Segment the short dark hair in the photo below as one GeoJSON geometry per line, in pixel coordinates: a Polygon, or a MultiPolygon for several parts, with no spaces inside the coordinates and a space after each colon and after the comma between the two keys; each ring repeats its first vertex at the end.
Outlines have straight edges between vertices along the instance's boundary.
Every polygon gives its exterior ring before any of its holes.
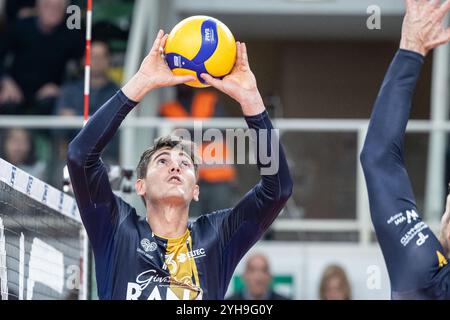
{"type": "Polygon", "coordinates": [[[136,169],[137,178],[140,179],[145,178],[147,171],[148,165],[151,160],[153,155],[159,150],[166,148],[172,149],[179,148],[184,152],[189,155],[193,163],[196,176],[198,179],[198,165],[199,161],[197,147],[195,143],[191,141],[184,140],[178,136],[170,135],[162,137],[156,139],[153,146],[145,150],[142,155],[136,169]]]}

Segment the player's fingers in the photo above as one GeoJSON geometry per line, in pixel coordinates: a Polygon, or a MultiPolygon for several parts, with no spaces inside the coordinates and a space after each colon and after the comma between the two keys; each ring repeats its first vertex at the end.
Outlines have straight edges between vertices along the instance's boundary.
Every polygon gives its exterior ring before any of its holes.
{"type": "Polygon", "coordinates": [[[448,195],[446,201],[446,212],[448,213],[450,210],[450,195],[448,195]]]}
{"type": "Polygon", "coordinates": [[[413,11],[414,7],[416,4],[416,0],[405,0],[406,12],[409,13],[413,11]]]}
{"type": "Polygon", "coordinates": [[[421,5],[421,10],[429,13],[433,12],[438,8],[439,8],[441,0],[421,0],[420,7],[421,5]]]}
{"type": "Polygon", "coordinates": [[[236,43],[236,59],[235,66],[240,66],[242,63],[242,57],[241,48],[241,44],[238,40],[236,43]]]}
{"type": "Polygon", "coordinates": [[[162,29],[161,28],[158,32],[156,39],[155,39],[151,49],[150,51],[151,53],[155,53],[159,52],[159,49],[161,45],[161,40],[163,37],[164,33],[162,29]]]}
{"type": "Polygon", "coordinates": [[[204,73],[203,73],[200,75],[203,80],[208,84],[222,91],[222,81],[213,77],[208,74],[204,73]]]}
{"type": "Polygon", "coordinates": [[[413,0],[412,6],[412,10],[421,11],[425,10],[427,8],[426,5],[428,2],[428,0],[413,0]]]}
{"type": "Polygon", "coordinates": [[[445,30],[443,35],[442,36],[444,42],[442,43],[446,43],[450,42],[450,28],[446,29],[448,30],[445,30]]]}
{"type": "Polygon", "coordinates": [[[405,5],[407,13],[408,12],[411,10],[414,0],[405,0],[405,5]]]}
{"type": "Polygon", "coordinates": [[[244,66],[249,67],[249,64],[247,51],[246,44],[244,43],[242,43],[242,57],[244,66]]]}
{"type": "Polygon", "coordinates": [[[183,76],[174,76],[172,85],[182,84],[187,82],[191,82],[196,80],[197,79],[193,76],[191,75],[187,75],[183,76]]]}
{"type": "Polygon", "coordinates": [[[158,51],[158,55],[163,61],[165,57],[164,54],[164,50],[165,46],[168,36],[166,33],[161,39],[159,45],[158,51]]]}
{"type": "Polygon", "coordinates": [[[433,18],[434,21],[441,22],[449,11],[450,11],[450,0],[447,0],[438,8],[433,18]]]}
{"type": "Polygon", "coordinates": [[[430,0],[430,3],[431,7],[435,8],[439,8],[441,1],[442,0],[430,0]]]}
{"type": "Polygon", "coordinates": [[[435,39],[427,44],[427,47],[431,48],[435,48],[441,45],[442,45],[446,44],[450,42],[450,27],[435,39]]]}
{"type": "Polygon", "coordinates": [[[448,184],[447,196],[446,201],[446,212],[449,212],[450,210],[450,181],[448,184]]]}
{"type": "Polygon", "coordinates": [[[158,49],[160,52],[164,50],[167,40],[169,35],[167,34],[165,34],[161,39],[159,49],[158,49]]]}

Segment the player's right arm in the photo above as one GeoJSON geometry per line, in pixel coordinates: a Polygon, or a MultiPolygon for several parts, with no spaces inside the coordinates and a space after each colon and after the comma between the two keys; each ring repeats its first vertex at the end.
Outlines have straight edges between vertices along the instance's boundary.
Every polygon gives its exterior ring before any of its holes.
{"type": "Polygon", "coordinates": [[[100,158],[102,152],[117,131],[124,118],[145,95],[156,88],[178,84],[193,80],[193,76],[174,76],[166,64],[160,53],[168,37],[160,30],[150,52],[144,60],[139,70],[122,89],[102,106],[87,123],[70,144],[67,155],[68,167],[74,192],[83,222],[86,228],[95,252],[101,252],[108,245],[113,233],[118,218],[117,213],[122,212],[118,206],[125,205],[122,201],[115,197],[110,186],[106,168],[100,158]]]}
{"type": "Polygon", "coordinates": [[[81,217],[87,231],[95,253],[103,251],[105,243],[112,236],[118,212],[117,199],[114,195],[111,188],[106,167],[100,157],[102,152],[114,135],[123,120],[137,103],[127,98],[120,90],[98,110],[69,145],[67,156],[67,163],[74,194],[77,202],[81,217]]]}

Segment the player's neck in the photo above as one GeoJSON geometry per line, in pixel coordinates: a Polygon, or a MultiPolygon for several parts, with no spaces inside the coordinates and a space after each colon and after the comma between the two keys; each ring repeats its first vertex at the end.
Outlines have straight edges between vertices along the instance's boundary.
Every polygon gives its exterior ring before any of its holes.
{"type": "Polygon", "coordinates": [[[182,236],[186,232],[188,220],[188,206],[182,205],[183,206],[178,205],[164,204],[160,205],[156,204],[151,204],[147,203],[147,220],[149,224],[151,229],[156,235],[167,238],[176,238],[182,236]]]}

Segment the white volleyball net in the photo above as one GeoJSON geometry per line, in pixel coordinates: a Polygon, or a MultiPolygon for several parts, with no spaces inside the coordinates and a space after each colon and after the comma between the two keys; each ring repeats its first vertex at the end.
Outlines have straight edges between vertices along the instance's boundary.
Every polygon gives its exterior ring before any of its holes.
{"type": "Polygon", "coordinates": [[[82,270],[86,262],[86,248],[84,232],[75,200],[71,197],[21,170],[0,158],[0,300],[33,299],[84,299],[86,293],[82,270]]]}

